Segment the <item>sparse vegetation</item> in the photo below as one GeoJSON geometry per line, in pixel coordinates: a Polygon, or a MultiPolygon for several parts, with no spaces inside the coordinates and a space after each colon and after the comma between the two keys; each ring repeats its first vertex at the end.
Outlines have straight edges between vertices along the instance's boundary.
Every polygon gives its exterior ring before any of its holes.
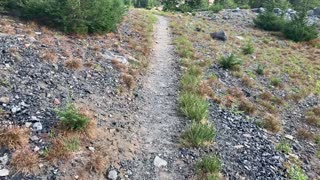
{"type": "Polygon", "coordinates": [[[227,69],[234,70],[238,69],[236,67],[242,64],[242,62],[236,58],[234,54],[233,53],[231,54],[226,56],[222,56],[220,59],[219,64],[220,64],[222,68],[227,69]]]}
{"type": "Polygon", "coordinates": [[[81,131],[85,129],[90,119],[82,114],[78,111],[73,103],[67,103],[66,107],[64,109],[58,110],[56,111],[57,115],[58,116],[61,123],[62,127],[68,130],[75,131],[81,131]]]}
{"type": "Polygon", "coordinates": [[[198,173],[201,178],[210,179],[219,179],[218,176],[218,174],[221,169],[222,168],[220,159],[216,155],[212,155],[210,156],[206,156],[201,159],[197,164],[197,169],[198,173]]]}
{"type": "Polygon", "coordinates": [[[208,116],[208,107],[209,105],[207,101],[200,96],[190,92],[184,92],[180,95],[179,102],[181,111],[189,118],[198,122],[199,122],[206,119],[208,116]]]}
{"type": "Polygon", "coordinates": [[[0,132],[0,145],[12,149],[18,149],[23,148],[28,144],[29,140],[29,130],[24,128],[18,127],[11,127],[13,128],[1,129],[0,132]]]}
{"type": "Polygon", "coordinates": [[[272,132],[279,132],[281,129],[281,123],[279,119],[274,116],[270,114],[266,114],[268,115],[265,115],[262,122],[262,126],[268,130],[272,132]]]}
{"type": "Polygon", "coordinates": [[[19,150],[13,153],[12,155],[12,159],[11,164],[16,170],[27,174],[34,173],[39,169],[38,165],[39,163],[39,159],[37,154],[28,148],[24,147],[24,149],[19,150]]]}
{"type": "Polygon", "coordinates": [[[189,126],[182,136],[182,140],[185,145],[195,147],[204,146],[210,144],[215,136],[215,131],[212,125],[199,123],[194,122],[193,124],[189,126]]]}
{"type": "Polygon", "coordinates": [[[280,87],[282,83],[281,79],[277,77],[273,76],[272,78],[271,76],[270,82],[272,86],[276,87],[280,87]]]}
{"type": "Polygon", "coordinates": [[[264,75],[264,67],[260,64],[257,66],[256,73],[260,75],[264,75]]]}
{"type": "Polygon", "coordinates": [[[281,140],[279,144],[277,145],[276,149],[281,152],[287,154],[291,153],[291,145],[284,140],[281,140]]]}
{"type": "Polygon", "coordinates": [[[305,174],[303,170],[301,168],[294,164],[295,165],[293,165],[290,167],[288,172],[290,179],[295,180],[308,180],[308,178],[305,174]]]}
{"type": "Polygon", "coordinates": [[[243,48],[242,46],[242,50],[243,54],[248,55],[249,54],[253,54],[254,52],[254,48],[250,40],[243,48]]]}

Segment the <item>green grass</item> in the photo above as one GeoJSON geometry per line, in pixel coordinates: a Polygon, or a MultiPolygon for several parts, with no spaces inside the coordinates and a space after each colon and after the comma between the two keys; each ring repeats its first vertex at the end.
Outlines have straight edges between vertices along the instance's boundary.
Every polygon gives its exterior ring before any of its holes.
{"type": "Polygon", "coordinates": [[[281,140],[279,144],[278,144],[276,148],[277,150],[286,154],[292,153],[291,152],[291,148],[290,144],[283,140],[281,140]]]}
{"type": "Polygon", "coordinates": [[[57,115],[61,123],[62,127],[68,130],[72,130],[80,131],[85,129],[90,119],[87,117],[79,113],[74,104],[70,103],[68,103],[65,108],[60,110],[56,110],[57,115]]]}
{"type": "Polygon", "coordinates": [[[194,49],[191,42],[188,40],[186,36],[180,36],[174,40],[174,45],[176,45],[176,50],[178,54],[181,58],[188,58],[192,59],[194,56],[194,49]]]}
{"type": "Polygon", "coordinates": [[[288,172],[289,178],[292,180],[308,180],[308,178],[304,173],[304,172],[301,168],[294,164],[295,165],[292,165],[288,172]]]}
{"type": "Polygon", "coordinates": [[[195,94],[191,92],[182,92],[179,99],[179,103],[181,111],[189,118],[198,122],[199,122],[202,120],[207,119],[208,115],[208,111],[209,103],[203,98],[199,95],[195,94]]]}
{"type": "Polygon", "coordinates": [[[218,179],[217,174],[220,172],[221,168],[221,162],[219,158],[215,155],[204,156],[197,164],[196,167],[199,175],[203,177],[205,179],[218,179]]]}
{"type": "Polygon", "coordinates": [[[77,137],[71,137],[73,138],[68,138],[64,139],[64,148],[69,151],[71,152],[75,152],[79,150],[80,148],[80,139],[77,137]]]}
{"type": "Polygon", "coordinates": [[[222,56],[219,61],[219,63],[223,69],[227,69],[234,70],[238,69],[236,67],[242,64],[242,62],[236,58],[234,54],[233,53],[231,54],[226,56],[222,56]]]}
{"type": "Polygon", "coordinates": [[[193,124],[188,127],[186,131],[182,134],[182,141],[185,145],[193,147],[198,147],[203,146],[212,141],[216,134],[214,129],[212,125],[205,124],[199,123],[194,122],[193,124]]]}
{"type": "Polygon", "coordinates": [[[280,78],[276,77],[275,78],[274,76],[270,78],[270,82],[272,86],[277,87],[281,86],[282,82],[280,78]]]}
{"type": "Polygon", "coordinates": [[[242,46],[242,50],[243,54],[247,55],[255,53],[254,52],[254,48],[251,42],[249,41],[243,48],[242,46]]]}

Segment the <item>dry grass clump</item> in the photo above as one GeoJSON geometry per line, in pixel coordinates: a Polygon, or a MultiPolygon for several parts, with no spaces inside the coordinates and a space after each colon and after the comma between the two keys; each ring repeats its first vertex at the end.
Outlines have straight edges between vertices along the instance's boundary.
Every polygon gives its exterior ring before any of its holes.
{"type": "Polygon", "coordinates": [[[127,66],[119,61],[119,60],[114,59],[111,61],[115,68],[121,72],[126,72],[128,70],[127,66]]]}
{"type": "Polygon", "coordinates": [[[14,127],[6,129],[1,129],[0,132],[0,145],[3,146],[7,147],[11,149],[15,149],[24,148],[29,142],[29,130],[25,128],[17,127],[14,127]]]}
{"type": "Polygon", "coordinates": [[[41,57],[43,59],[48,62],[55,63],[58,59],[57,55],[51,50],[46,49],[46,50],[43,51],[41,57]]]}
{"type": "Polygon", "coordinates": [[[97,121],[95,119],[93,111],[90,111],[88,108],[82,107],[79,108],[79,113],[84,116],[88,117],[90,119],[87,124],[85,129],[84,130],[85,135],[90,138],[93,139],[97,137],[97,121]]]}
{"type": "Polygon", "coordinates": [[[313,134],[309,131],[305,129],[301,128],[299,129],[298,129],[297,133],[297,137],[301,139],[308,140],[312,140],[313,138],[313,134]]]}
{"type": "Polygon", "coordinates": [[[64,64],[66,65],[64,66],[72,70],[78,70],[82,68],[83,67],[82,62],[83,61],[79,58],[68,58],[70,59],[66,60],[64,64]]]}
{"type": "Polygon", "coordinates": [[[281,129],[281,124],[280,120],[276,117],[270,114],[266,114],[263,119],[263,122],[262,123],[263,127],[272,132],[276,132],[275,133],[280,131],[281,129]]]}
{"type": "Polygon", "coordinates": [[[44,154],[46,159],[52,162],[54,162],[59,159],[66,160],[68,160],[70,158],[71,154],[70,150],[69,152],[68,150],[64,144],[63,140],[60,138],[56,138],[52,140],[51,148],[47,150],[44,154]]]}
{"type": "Polygon", "coordinates": [[[254,81],[249,77],[245,75],[244,77],[243,75],[241,79],[243,84],[248,87],[253,87],[254,83],[254,81]]]}
{"type": "Polygon", "coordinates": [[[259,95],[259,99],[260,98],[263,100],[270,101],[271,100],[273,96],[272,93],[271,93],[267,91],[263,92],[259,95]]]}
{"type": "Polygon", "coordinates": [[[198,90],[200,92],[198,92],[201,96],[206,97],[214,98],[214,93],[210,86],[209,85],[207,81],[205,81],[199,84],[201,85],[199,85],[198,90]]]}
{"type": "Polygon", "coordinates": [[[129,74],[125,73],[124,72],[121,76],[121,78],[124,84],[131,90],[135,87],[135,81],[133,76],[129,74]]]}
{"type": "Polygon", "coordinates": [[[315,106],[317,107],[314,107],[308,110],[305,114],[307,123],[308,123],[315,126],[320,126],[320,106],[315,106]]]}
{"type": "Polygon", "coordinates": [[[242,90],[238,88],[229,88],[227,91],[227,93],[234,97],[239,98],[245,97],[244,96],[244,94],[242,90]]]}
{"type": "Polygon", "coordinates": [[[239,108],[239,110],[243,111],[248,114],[254,114],[256,111],[257,110],[255,105],[248,100],[244,98],[243,97],[240,101],[239,108]]]}
{"type": "Polygon", "coordinates": [[[107,161],[104,156],[99,153],[95,153],[97,154],[92,154],[90,155],[90,159],[86,165],[86,169],[90,172],[101,174],[105,172],[106,167],[107,163],[107,161]]]}
{"type": "Polygon", "coordinates": [[[11,165],[18,171],[28,174],[31,173],[35,173],[38,169],[39,158],[37,154],[28,148],[24,148],[24,149],[16,151],[12,155],[11,165]]]}

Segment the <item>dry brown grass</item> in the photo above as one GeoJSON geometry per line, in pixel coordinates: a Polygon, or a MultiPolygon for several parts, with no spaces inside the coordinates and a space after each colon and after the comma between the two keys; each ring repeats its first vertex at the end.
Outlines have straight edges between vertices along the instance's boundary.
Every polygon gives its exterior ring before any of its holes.
{"type": "Polygon", "coordinates": [[[4,129],[0,130],[0,145],[3,146],[7,147],[11,149],[15,149],[24,148],[29,142],[29,130],[25,128],[17,127],[10,127],[12,128],[4,129]]]}
{"type": "Polygon", "coordinates": [[[308,140],[312,140],[313,139],[313,135],[312,132],[309,131],[303,128],[301,128],[297,130],[297,137],[300,139],[308,140]]]}
{"type": "Polygon", "coordinates": [[[51,50],[47,49],[43,51],[41,57],[43,59],[48,62],[53,63],[57,62],[58,58],[58,57],[55,52],[52,51],[54,50],[51,50]]]}
{"type": "Polygon", "coordinates": [[[259,99],[260,98],[263,100],[270,101],[272,99],[273,95],[269,92],[266,91],[262,93],[259,95],[259,99]]]}
{"type": "Polygon", "coordinates": [[[274,105],[267,101],[261,100],[262,101],[258,101],[260,105],[264,107],[264,109],[268,111],[269,113],[273,114],[277,114],[278,112],[278,110],[274,105]]]}
{"type": "Polygon", "coordinates": [[[85,116],[89,118],[90,120],[87,124],[87,125],[84,131],[86,136],[92,139],[95,139],[97,136],[97,122],[94,115],[94,112],[85,107],[80,107],[79,110],[80,114],[85,116]]]}
{"type": "Polygon", "coordinates": [[[198,92],[201,96],[206,97],[214,98],[215,94],[214,96],[214,91],[212,89],[209,85],[207,81],[203,81],[198,88],[198,92]]]}
{"type": "Polygon", "coordinates": [[[311,108],[308,110],[307,110],[305,114],[307,123],[311,124],[309,125],[319,126],[320,128],[320,106],[316,106],[316,107],[311,108]]]}
{"type": "Polygon", "coordinates": [[[24,149],[16,151],[12,155],[11,165],[18,171],[23,173],[30,174],[30,173],[35,174],[38,169],[39,158],[37,154],[28,148],[24,147],[24,149]]]}
{"type": "Polygon", "coordinates": [[[245,96],[244,95],[244,94],[242,90],[238,88],[234,87],[235,88],[229,88],[227,91],[227,93],[234,97],[239,98],[239,99],[245,96]]]}
{"type": "Polygon", "coordinates": [[[241,98],[239,106],[239,110],[243,111],[248,114],[255,114],[256,110],[257,110],[255,105],[248,100],[244,98],[241,98]]]}
{"type": "Polygon", "coordinates": [[[104,156],[99,153],[95,153],[90,155],[90,159],[86,165],[86,169],[90,172],[101,174],[104,173],[107,165],[107,161],[104,156]]]}
{"type": "Polygon", "coordinates": [[[119,61],[119,60],[114,59],[111,61],[115,68],[121,72],[127,72],[128,71],[128,67],[124,64],[119,61]]]}
{"type": "Polygon", "coordinates": [[[129,74],[125,73],[124,72],[121,76],[121,78],[123,82],[128,88],[129,89],[131,90],[135,87],[136,83],[133,76],[129,74]]]}
{"type": "Polygon", "coordinates": [[[241,79],[243,84],[248,87],[253,87],[254,85],[254,81],[249,77],[245,75],[244,77],[243,75],[241,79]]]}
{"type": "Polygon", "coordinates": [[[273,115],[269,114],[266,114],[263,119],[263,127],[272,132],[276,132],[275,133],[280,131],[282,126],[281,123],[281,122],[278,118],[273,115]]]}
{"type": "Polygon", "coordinates": [[[80,58],[68,58],[70,59],[66,60],[64,64],[65,66],[66,67],[72,70],[78,70],[82,69],[83,66],[82,61],[80,58]]]}
{"type": "Polygon", "coordinates": [[[40,41],[41,43],[51,46],[55,45],[55,40],[53,36],[49,36],[47,35],[43,37],[40,39],[40,41]]]}
{"type": "Polygon", "coordinates": [[[45,157],[46,159],[52,162],[55,162],[60,159],[63,160],[68,160],[70,158],[71,154],[66,148],[62,139],[58,137],[52,140],[52,143],[50,148],[47,153],[45,157]]]}

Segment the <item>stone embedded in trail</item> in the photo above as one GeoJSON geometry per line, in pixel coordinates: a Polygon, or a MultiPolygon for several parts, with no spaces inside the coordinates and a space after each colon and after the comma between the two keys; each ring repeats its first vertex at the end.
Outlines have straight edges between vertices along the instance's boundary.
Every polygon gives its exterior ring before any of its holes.
{"type": "Polygon", "coordinates": [[[0,99],[0,103],[3,103],[8,104],[10,102],[10,98],[8,97],[1,97],[0,99]]]}
{"type": "Polygon", "coordinates": [[[33,127],[34,131],[41,131],[43,128],[42,124],[39,122],[37,122],[33,124],[33,127]]]}
{"type": "Polygon", "coordinates": [[[9,175],[10,171],[7,169],[1,169],[0,172],[0,177],[4,177],[9,175]]]}
{"type": "Polygon", "coordinates": [[[165,166],[167,166],[167,162],[163,159],[159,158],[161,157],[156,156],[154,160],[154,166],[158,167],[159,168],[165,166]]]}
{"type": "Polygon", "coordinates": [[[108,179],[115,180],[117,179],[118,175],[117,171],[116,170],[112,170],[110,171],[109,171],[108,175],[108,179]]]}
{"type": "Polygon", "coordinates": [[[221,40],[222,41],[226,41],[228,38],[225,32],[225,31],[222,30],[222,31],[211,33],[210,36],[214,39],[221,40]]]}

